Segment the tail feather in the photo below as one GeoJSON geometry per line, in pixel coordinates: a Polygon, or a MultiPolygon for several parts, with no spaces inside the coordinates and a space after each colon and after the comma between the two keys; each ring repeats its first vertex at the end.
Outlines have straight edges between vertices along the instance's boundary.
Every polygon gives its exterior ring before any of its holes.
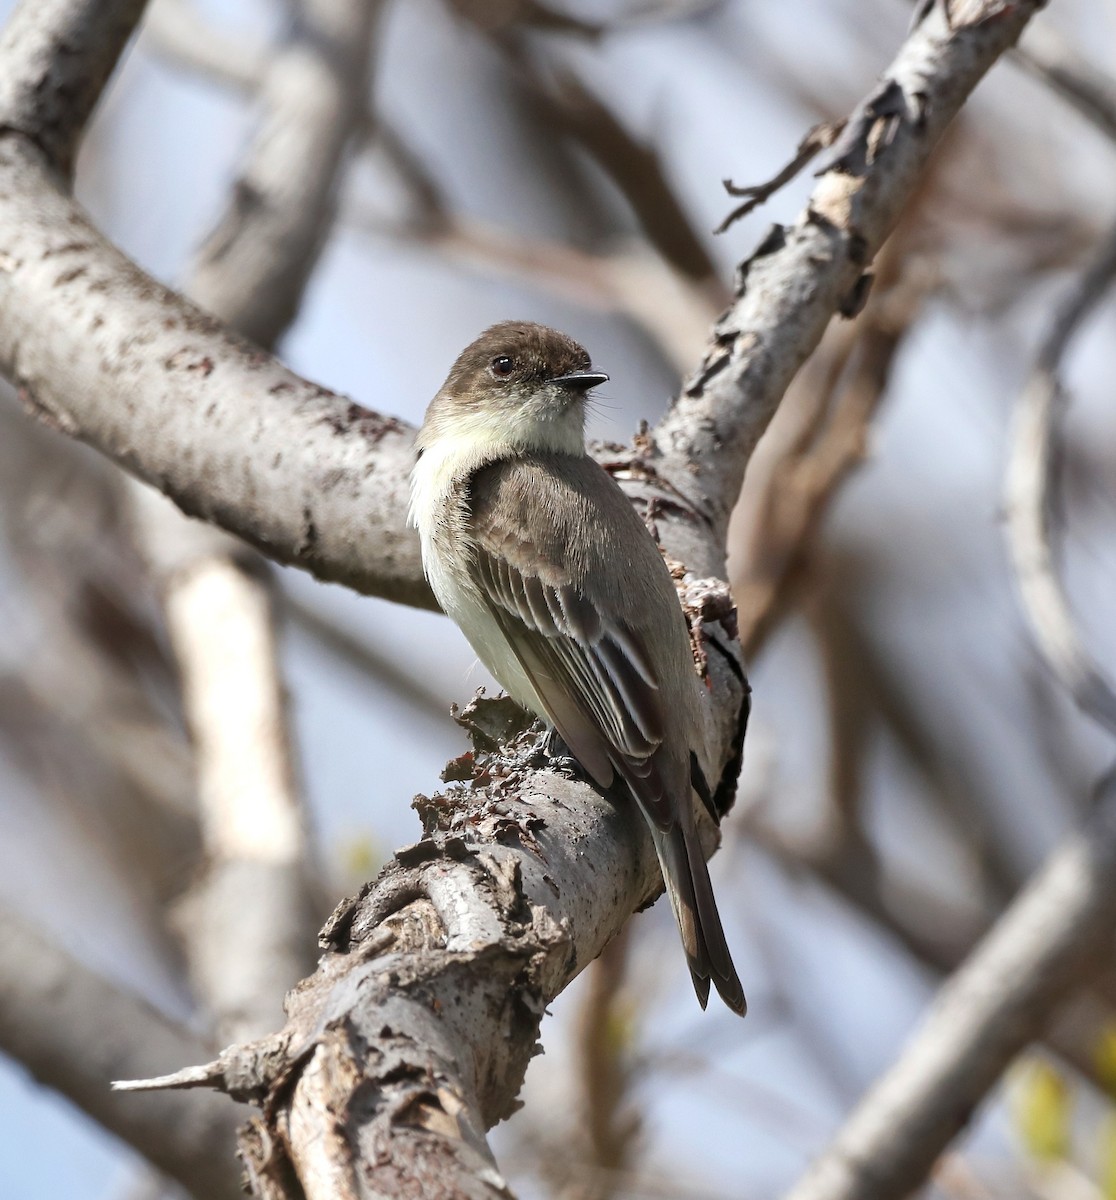
{"type": "Polygon", "coordinates": [[[707,868],[695,831],[686,832],[680,822],[668,831],[653,830],[654,841],[662,870],[667,894],[679,929],[696,993],[702,1008],[706,1008],[711,981],[726,1005],[741,1016],[745,1015],[747,1006],[742,986],[735,969],[722,927],[707,868]]]}
{"type": "Polygon", "coordinates": [[[727,944],[698,834],[689,789],[690,764],[685,759],[673,758],[661,752],[644,761],[638,773],[630,759],[613,760],[648,822],[662,871],[666,890],[681,936],[697,998],[703,1009],[707,1006],[711,983],[728,1007],[743,1017],[747,1011],[746,999],[727,944]],[[681,796],[681,804],[669,798],[681,796]]]}

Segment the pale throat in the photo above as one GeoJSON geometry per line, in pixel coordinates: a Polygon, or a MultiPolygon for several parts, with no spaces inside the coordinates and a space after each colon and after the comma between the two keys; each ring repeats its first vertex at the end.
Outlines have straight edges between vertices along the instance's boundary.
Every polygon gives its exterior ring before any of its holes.
{"type": "Polygon", "coordinates": [[[409,522],[426,534],[455,484],[487,463],[539,453],[560,453],[582,456],[586,453],[583,410],[579,404],[570,407],[550,420],[520,412],[510,414],[505,411],[454,413],[452,418],[428,419],[418,438],[420,454],[412,473],[409,522]]]}

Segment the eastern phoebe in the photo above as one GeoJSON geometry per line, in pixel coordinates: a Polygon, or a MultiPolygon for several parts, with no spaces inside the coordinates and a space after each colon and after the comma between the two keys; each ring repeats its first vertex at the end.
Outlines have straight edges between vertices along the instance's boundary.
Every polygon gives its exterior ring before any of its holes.
{"type": "Polygon", "coordinates": [[[418,459],[412,475],[411,519],[420,532],[425,573],[444,611],[457,623],[486,667],[513,698],[552,725],[586,773],[604,790],[618,773],[638,802],[652,835],[699,1001],[706,1008],[711,980],[727,1005],[742,1016],[747,1004],[726,943],[694,819],[690,755],[703,745],[701,699],[686,623],[674,585],[654,539],[617,484],[586,452],[584,430],[586,392],[609,377],[592,369],[590,355],[569,337],[535,323],[505,322],[491,327],[462,352],[430,406],[417,440],[418,459]]]}

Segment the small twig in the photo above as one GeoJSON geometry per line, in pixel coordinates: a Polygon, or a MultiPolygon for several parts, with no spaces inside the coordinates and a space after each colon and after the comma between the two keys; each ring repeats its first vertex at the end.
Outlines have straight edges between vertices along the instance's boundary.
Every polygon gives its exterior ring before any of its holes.
{"type": "Polygon", "coordinates": [[[798,144],[794,157],[768,181],[757,185],[737,186],[728,178],[722,182],[729,195],[748,198],[733,210],[713,231],[717,235],[724,233],[736,222],[762,204],[798,174],[820,151],[831,146],[845,127],[846,119],[819,123],[810,129],[798,144]]]}
{"type": "Polygon", "coordinates": [[[657,146],[637,138],[587,83],[568,65],[557,69],[532,51],[532,46],[514,32],[487,29],[529,104],[555,134],[575,140],[623,194],[646,238],[659,255],[683,276],[695,282],[715,286],[719,277],[715,262],[690,219],[669,178],[657,146]]]}
{"type": "Polygon", "coordinates": [[[449,7],[457,13],[486,32],[501,33],[520,27],[552,33],[568,34],[591,40],[597,40],[604,31],[604,25],[580,19],[536,0],[513,0],[495,5],[488,0],[448,0],[449,7]]]}
{"type": "Polygon", "coordinates": [[[379,152],[390,167],[406,193],[406,220],[414,228],[429,236],[433,236],[444,229],[450,219],[451,206],[443,188],[422,157],[391,122],[379,115],[374,124],[375,135],[368,147],[373,153],[379,152]]]}
{"type": "Polygon", "coordinates": [[[1056,568],[1051,517],[1051,490],[1056,469],[1061,419],[1068,399],[1060,378],[1061,365],[1070,341],[1116,279],[1116,228],[1112,229],[1097,258],[1056,315],[1017,405],[1006,482],[1007,534],[1025,609],[1034,636],[1049,667],[1082,710],[1111,732],[1116,733],[1116,692],[1088,653],[1078,633],[1056,568]]]}
{"type": "Polygon", "coordinates": [[[963,1127],[1006,1066],[1040,1032],[1059,1001],[1107,959],[1102,952],[1116,920],[1116,786],[1105,787],[1083,827],[1068,838],[942,990],[927,1017],[889,1072],[868,1093],[824,1155],[788,1194],[785,1200],[899,1200],[922,1182],[940,1153],[963,1127]]]}
{"type": "Polygon", "coordinates": [[[131,1079],[120,1079],[111,1081],[111,1091],[125,1093],[178,1091],[203,1088],[212,1089],[214,1085],[223,1080],[223,1065],[218,1059],[212,1062],[184,1068],[159,1076],[131,1079]]]}
{"type": "Polygon", "coordinates": [[[353,218],[372,233],[412,240],[435,251],[448,263],[461,265],[489,276],[506,276],[594,311],[620,313],[651,338],[665,361],[681,375],[692,363],[719,308],[716,297],[677,270],[642,242],[611,253],[591,253],[568,244],[518,235],[513,231],[460,215],[444,214],[434,222],[422,210],[402,228],[356,211],[353,218]]]}
{"type": "Polygon", "coordinates": [[[866,781],[873,729],[873,710],[866,688],[847,686],[849,678],[860,674],[854,643],[847,636],[839,608],[822,603],[806,605],[806,616],[816,647],[823,680],[829,733],[828,796],[817,854],[822,861],[820,872],[843,870],[850,885],[861,896],[873,898],[885,892],[883,858],[865,827],[866,781]]]}

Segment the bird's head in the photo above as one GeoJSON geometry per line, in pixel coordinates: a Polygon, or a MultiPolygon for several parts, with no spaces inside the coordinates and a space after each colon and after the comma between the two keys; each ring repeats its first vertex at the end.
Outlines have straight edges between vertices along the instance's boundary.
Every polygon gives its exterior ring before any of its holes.
{"type": "Polygon", "coordinates": [[[607,381],[609,376],[592,368],[589,352],[566,335],[537,323],[506,321],[488,328],[458,356],[446,381],[430,405],[418,441],[420,454],[437,440],[467,441],[478,450],[491,446],[505,452],[553,451],[583,454],[585,401],[588,390],[607,381]]]}

